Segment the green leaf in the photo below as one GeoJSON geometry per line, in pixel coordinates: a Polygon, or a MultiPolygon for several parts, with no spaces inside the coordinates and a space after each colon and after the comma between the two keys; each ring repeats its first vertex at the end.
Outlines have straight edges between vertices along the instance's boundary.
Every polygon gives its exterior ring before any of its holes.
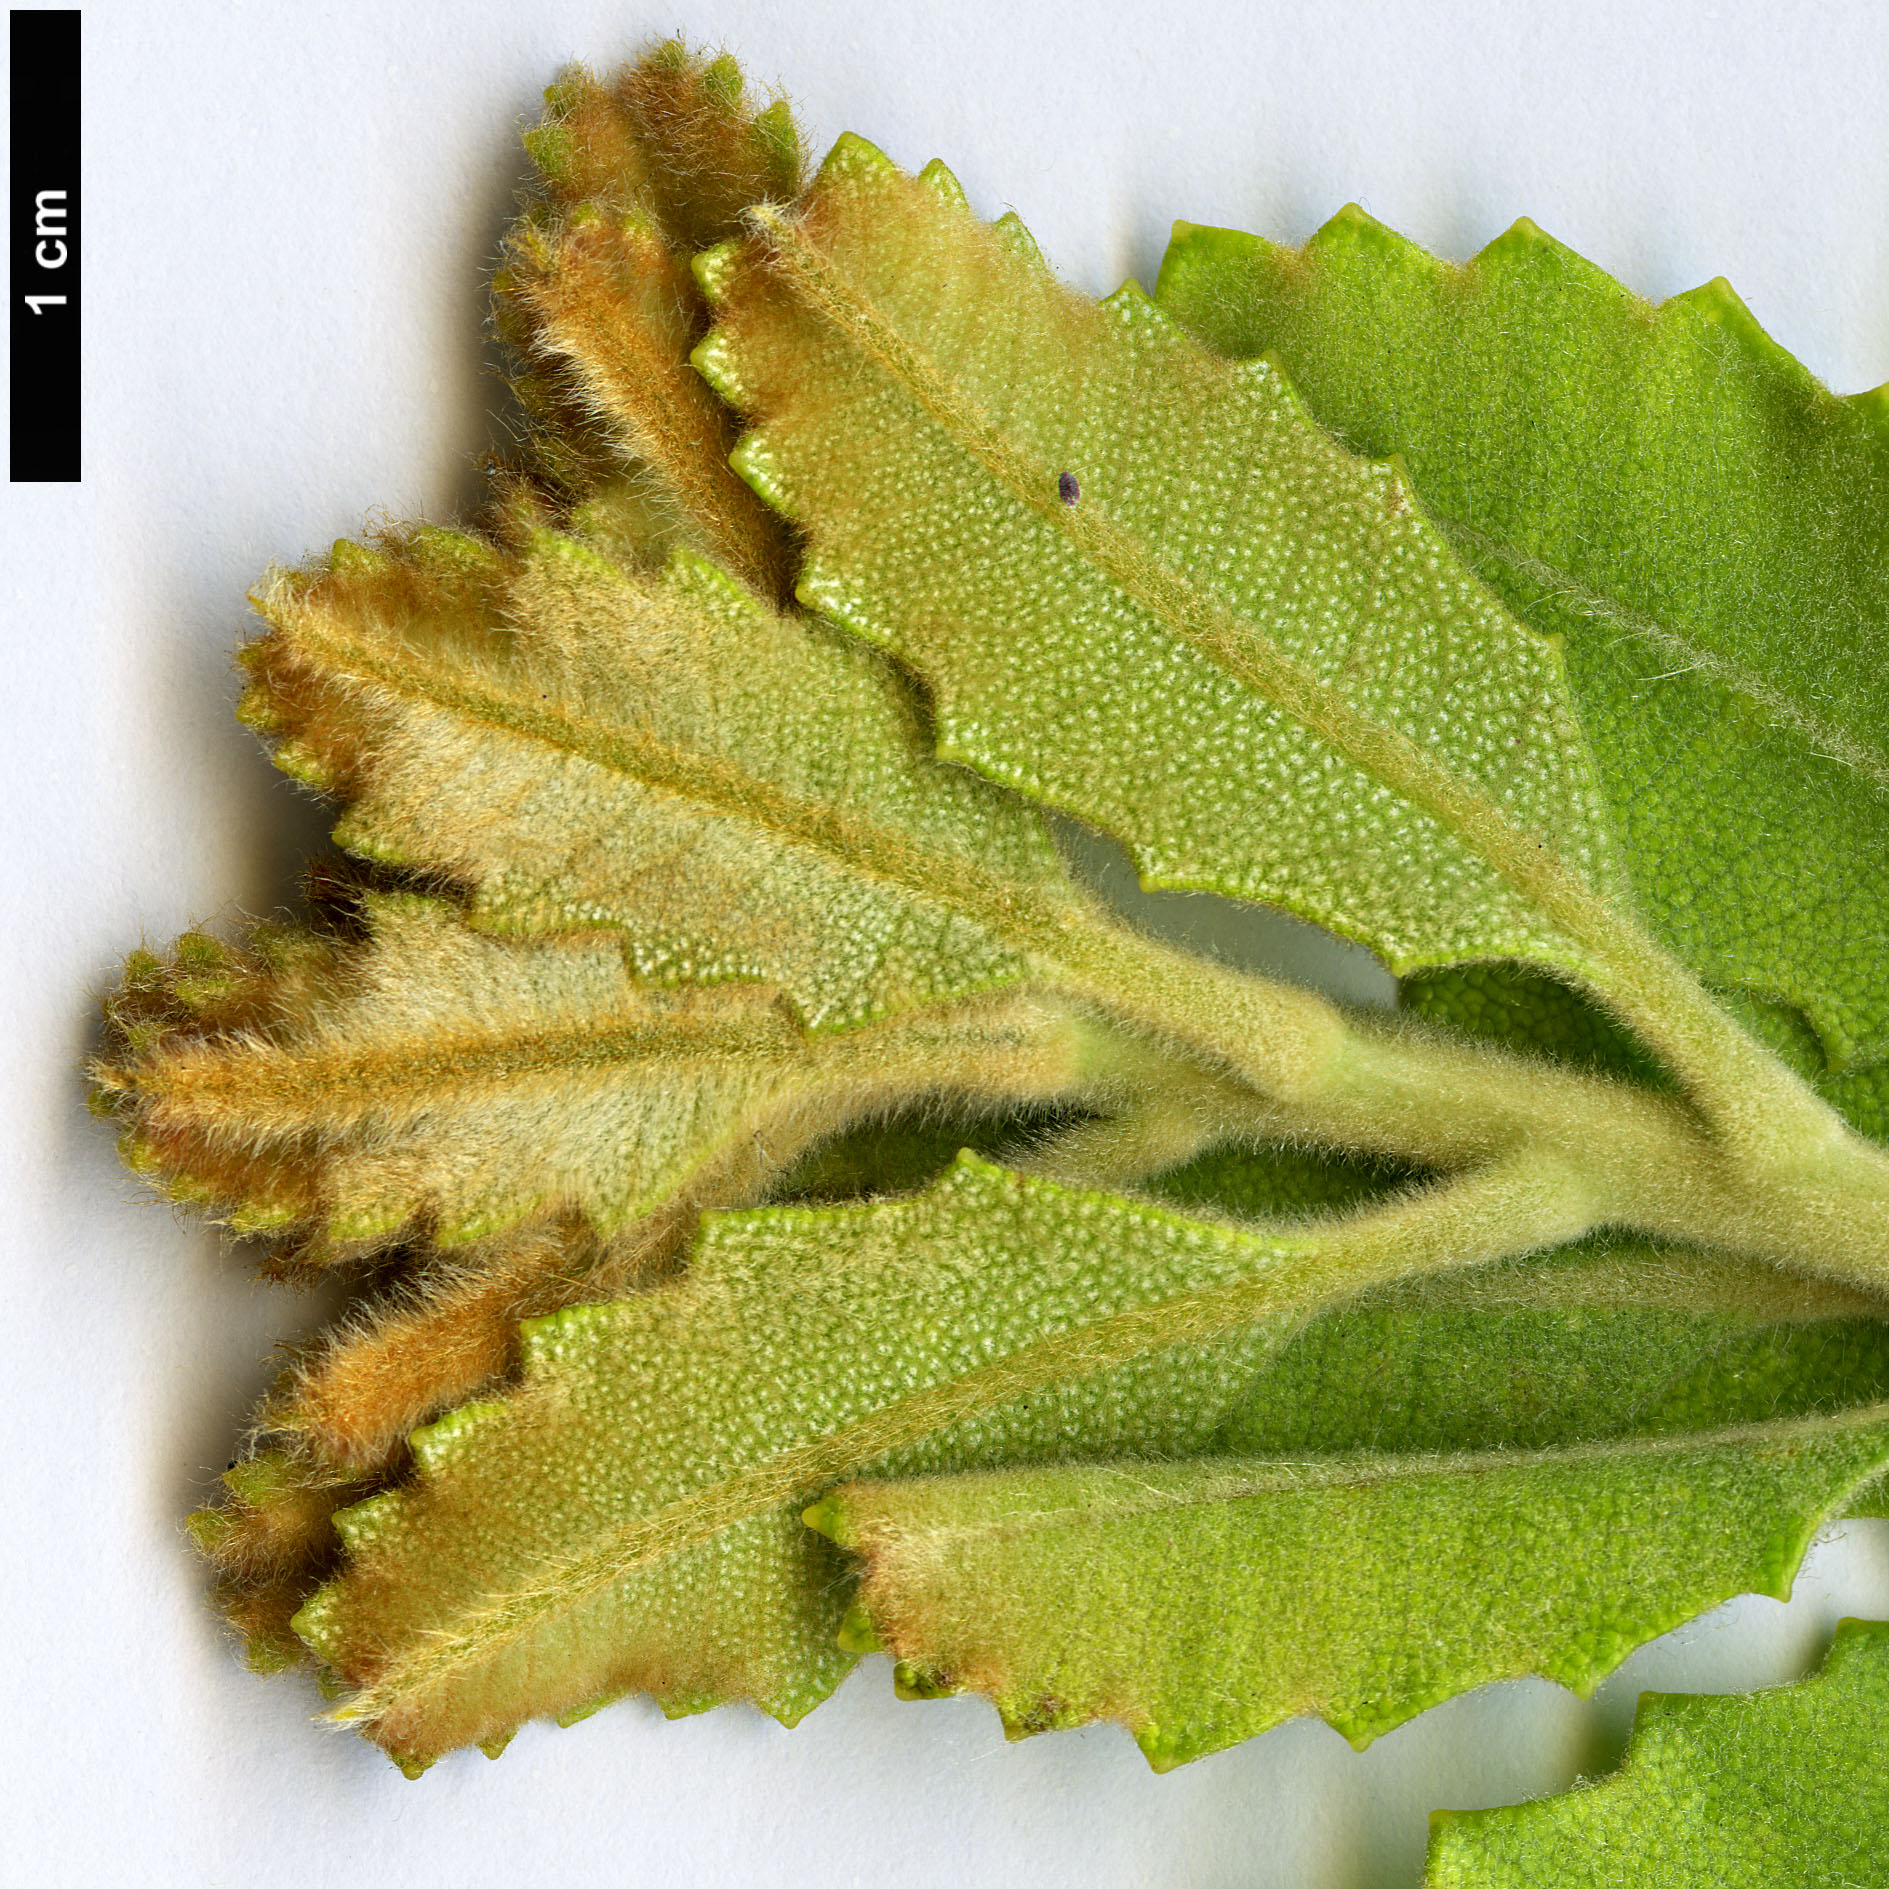
{"type": "Polygon", "coordinates": [[[1669,1437],[1625,1439],[1547,1452],[1127,1464],[844,1485],[808,1514],[812,1524],[864,1558],[859,1608],[873,1639],[900,1658],[916,1691],[975,1689],[993,1697],[1012,1736],[1107,1717],[1127,1724],[1155,1767],[1163,1769],[1254,1735],[1286,1717],[1315,1711],[1360,1747],[1428,1705],[1485,1681],[1537,1672],[1585,1693],[1636,1646],[1742,1590],[1783,1595],[1812,1533],[1889,1460],[1889,1406],[1856,1413],[1669,1437]]]}
{"type": "Polygon", "coordinates": [[[1889,1848],[1889,1777],[1881,1763],[1881,1729],[1889,1712],[1889,1624],[1843,1622],[1820,1672],[1797,1684],[1735,1697],[1643,1695],[1627,1755],[1619,1772],[1556,1797],[1505,1809],[1435,1813],[1426,1889],[1608,1889],[1626,1880],[1648,1889],[1839,1889],[1880,1882],[1889,1848]]]}
{"type": "Polygon", "coordinates": [[[1019,229],[978,225],[940,167],[911,181],[862,140],[842,139],[791,223],[776,216],[756,257],[716,251],[700,265],[719,323],[695,359],[726,398],[757,416],[736,466],[809,535],[799,595],[917,666],[935,692],[940,751],[1121,836],[1151,885],[1202,888],[1279,905],[1370,943],[1397,969],[1484,955],[1584,964],[1587,953],[1541,901],[1546,877],[1590,900],[1613,885],[1612,853],[1554,649],[1499,609],[1416,510],[1400,472],[1355,461],[1326,438],[1271,367],[1216,362],[1131,288],[1098,307],[1060,289],[1019,229]]]}
{"type": "Polygon", "coordinates": [[[1621,1076],[1645,1085],[1671,1087],[1671,1079],[1650,1054],[1609,1015],[1575,989],[1517,964],[1476,964],[1418,973],[1401,981],[1400,1007],[1423,1020],[1520,1053],[1540,1056],[1574,1067],[1621,1076]]]}
{"type": "Polygon", "coordinates": [[[1565,639],[1567,667],[1643,914],[1659,935],[1712,981],[1787,1000],[1806,1012],[1838,1066],[1889,1052],[1889,986],[1879,974],[1889,901],[1879,863],[1889,850],[1889,680],[1875,653],[1889,580],[1889,407],[1876,398],[1836,399],[1766,336],[1722,280],[1653,308],[1524,220],[1461,268],[1429,256],[1353,207],[1295,251],[1232,232],[1177,225],[1156,299],[1223,354],[1276,359],[1317,417],[1361,453],[1401,455],[1425,510],[1482,578],[1527,623],[1565,639]]]}
{"type": "Polygon", "coordinates": [[[1212,1210],[1240,1220],[1261,1221],[1337,1213],[1378,1200],[1419,1178],[1421,1171],[1400,1162],[1368,1160],[1299,1147],[1218,1144],[1145,1180],[1144,1191],[1186,1210],[1212,1210]]]}
{"type": "Polygon", "coordinates": [[[626,1689],[648,1689],[671,1711],[743,1697],[790,1721],[824,1697],[847,1664],[832,1640],[844,1602],[825,1552],[796,1520],[800,1507],[842,1476],[1060,1459],[1069,1453],[1183,1455],[1199,1451],[1277,1340],[1320,1303],[1415,1264],[1472,1264],[1527,1211],[1546,1229],[1568,1212],[1564,1185],[1522,1172],[1494,1175],[1339,1226],[1263,1235],[1026,1179],[966,1157],[938,1188],[914,1200],[866,1208],[780,1209],[709,1219],[690,1271],[674,1284],[617,1304],[573,1310],[527,1328],[522,1389],[505,1403],[460,1411],[413,1439],[421,1481],[335,1518],[351,1553],[346,1571],[298,1616],[297,1631],[358,1692],[347,1711],[402,1760],[421,1763],[454,1745],[497,1737],[531,1713],[563,1712],[626,1689]]]}
{"type": "Polygon", "coordinates": [[[1216,1454],[1263,1455],[1549,1449],[1617,1437],[1663,1435],[1837,1411],[1889,1399],[1889,1324],[1878,1301],[1779,1272],[1761,1273],[1710,1254],[1602,1235],[1543,1259],[1387,1286],[1311,1320],[1262,1373],[1213,1441],[1216,1454]]]}

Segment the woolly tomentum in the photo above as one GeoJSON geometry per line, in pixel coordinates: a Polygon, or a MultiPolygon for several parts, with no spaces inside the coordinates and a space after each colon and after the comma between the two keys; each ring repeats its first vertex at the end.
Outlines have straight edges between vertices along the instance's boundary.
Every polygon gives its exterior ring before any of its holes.
{"type": "Polygon", "coordinates": [[[1349,213],[1299,253],[1183,227],[1152,302],[1132,285],[1098,306],[1061,287],[1013,217],[985,226],[940,165],[913,178],[849,137],[805,188],[791,120],[672,44],[611,81],[568,76],[529,144],[543,177],[494,287],[529,433],[469,528],[395,530],[263,583],[243,716],[341,815],[305,924],[133,958],[95,1076],[139,1172],[256,1238],[278,1273],[356,1272],[360,1302],[272,1391],[222,1505],[194,1522],[257,1664],[314,1656],[360,1726],[406,1766],[640,1689],[674,1711],[748,1698],[790,1721],[822,1699],[861,1648],[890,1646],[911,1690],[984,1689],[1017,1731],[1113,1716],[1166,1765],[1312,1709],[1361,1742],[1454,1690],[1530,1670],[1589,1685],[1643,1639],[1741,1589],[1780,1590],[1810,1535],[1889,1462],[1889,1158],[1884,1155],[1883,677],[1863,659],[1888,575],[1889,428],[1882,399],[1832,400],[1716,290],[1653,311],[1528,229],[1451,271],[1349,213]],[[1371,1016],[1161,943],[1101,904],[1064,866],[1045,808],[1112,834],[1150,883],[1275,904],[1363,942],[1406,981],[1408,1017],[1371,1016]]]}

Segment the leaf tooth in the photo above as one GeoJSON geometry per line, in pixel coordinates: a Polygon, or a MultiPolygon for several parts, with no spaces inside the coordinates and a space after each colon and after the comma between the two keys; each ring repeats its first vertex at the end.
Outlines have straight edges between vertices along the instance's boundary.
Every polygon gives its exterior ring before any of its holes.
{"type": "Polygon", "coordinates": [[[855,133],[845,131],[834,143],[816,175],[812,188],[816,191],[833,184],[854,183],[883,185],[899,179],[904,175],[898,166],[876,145],[855,133]]]}
{"type": "MultiPolygon", "coordinates": [[[[746,238],[735,237],[696,253],[691,260],[691,272],[705,301],[712,308],[722,301],[744,262],[748,247],[746,238]]],[[[691,360],[717,390],[721,390],[693,354],[691,360]]]]}
{"type": "MultiPolygon", "coordinates": [[[[748,397],[739,371],[737,351],[723,331],[713,329],[689,354],[690,363],[719,397],[735,406],[746,404],[748,397]]],[[[745,438],[730,459],[731,466],[752,485],[754,481],[745,469],[744,458],[748,442],[745,438]]]]}
{"type": "Polygon", "coordinates": [[[414,1429],[408,1437],[408,1445],[423,1476],[435,1476],[465,1451],[474,1432],[483,1430],[508,1413],[509,1405],[504,1400],[490,1399],[461,1405],[432,1422],[414,1429]]]}
{"type": "Polygon", "coordinates": [[[908,1702],[920,1702],[958,1696],[965,1690],[949,1674],[925,1668],[900,1659],[894,1666],[894,1687],[897,1698],[908,1702]]]}
{"type": "Polygon", "coordinates": [[[489,540],[469,531],[422,524],[405,543],[409,556],[424,572],[443,577],[469,577],[481,583],[497,584],[507,576],[510,563],[489,540]]]}
{"type": "Polygon", "coordinates": [[[303,1222],[306,1217],[306,1206],[277,1200],[259,1199],[243,1203],[226,1216],[224,1223],[232,1233],[242,1237],[271,1236],[288,1232],[303,1222]]]}
{"type": "MultiPolygon", "coordinates": [[[[578,151],[577,141],[570,127],[563,123],[547,121],[524,132],[521,139],[523,147],[545,182],[555,188],[569,188],[576,182],[578,151]]],[[[547,103],[552,93],[547,90],[547,103]]]]}
{"type": "Polygon", "coordinates": [[[779,98],[756,116],[750,125],[750,135],[761,155],[764,166],[772,175],[778,197],[789,198],[797,193],[803,162],[800,138],[787,101],[779,98]]]}
{"type": "Polygon", "coordinates": [[[810,557],[803,567],[796,589],[796,600],[808,609],[827,616],[842,627],[870,641],[884,642],[884,631],[875,632],[873,621],[856,589],[843,573],[815,557],[810,557]]]}
{"type": "MultiPolygon", "coordinates": [[[[1738,353],[1790,386],[1796,394],[1824,410],[1844,405],[1799,360],[1770,336],[1725,276],[1718,276],[1661,304],[1660,314],[1669,321],[1681,309],[1696,320],[1702,320],[1724,335],[1738,353]]],[[[1629,293],[1615,285],[1621,295],[1629,293]]]]}
{"type": "Polygon", "coordinates": [[[519,1338],[522,1381],[528,1381],[546,1375],[567,1359],[588,1352],[588,1333],[595,1327],[606,1328],[618,1320],[621,1307],[609,1302],[566,1307],[519,1323],[519,1338]]]}
{"type": "MultiPolygon", "coordinates": [[[[471,1210],[440,1222],[433,1230],[433,1244],[442,1251],[448,1252],[509,1233],[525,1222],[539,1216],[548,1205],[542,1196],[514,1196],[497,1205],[471,1210]]],[[[612,1232],[617,1229],[607,1223],[610,1217],[600,1209],[591,1216],[603,1232],[612,1232]]]]}
{"type": "Polygon", "coordinates": [[[1313,233],[1300,252],[1307,260],[1330,253],[1351,250],[1365,250],[1395,263],[1416,246],[1353,201],[1344,205],[1313,233]]]}
{"type": "MultiPolygon", "coordinates": [[[[627,1688],[606,1689],[585,1701],[553,1714],[553,1722],[561,1729],[570,1729],[630,1695],[627,1688]]],[[[512,1734],[508,1732],[504,1735],[507,1741],[512,1734]]]]}
{"type": "Polygon", "coordinates": [[[334,1512],[330,1521],[349,1555],[358,1559],[393,1527],[406,1504],[402,1492],[394,1490],[376,1494],[334,1512]]]}
{"type": "Polygon", "coordinates": [[[243,692],[235,711],[238,722],[260,736],[269,737],[284,734],[289,726],[280,707],[266,687],[253,681],[243,692]]]}
{"type": "MultiPolygon", "coordinates": [[[[862,1655],[887,1650],[885,1643],[875,1628],[869,1611],[858,1601],[853,1601],[844,1616],[836,1636],[837,1642],[842,1650],[862,1655]]],[[[820,1533],[830,1532],[810,1519],[816,1510],[808,1510],[804,1518],[820,1533]]]]}
{"type": "MultiPolygon", "coordinates": [[[[1573,267],[1592,272],[1595,277],[1617,291],[1618,285],[1528,217],[1523,215],[1476,253],[1467,267],[1481,271],[1515,267],[1539,270],[1545,265],[1561,270],[1573,267]]],[[[1455,266],[1427,251],[1409,239],[1387,232],[1396,238],[1398,259],[1417,271],[1453,276],[1460,273],[1455,266]]]]}
{"type": "MultiPolygon", "coordinates": [[[[746,435],[730,457],[730,465],[762,499],[790,518],[794,515],[791,492],[781,475],[780,464],[763,429],[758,429],[746,435]]],[[[717,337],[711,335],[696,352],[701,355],[717,337]]],[[[738,397],[732,393],[725,396],[732,399],[738,397]]]]}
{"type": "Polygon", "coordinates": [[[1889,380],[1876,387],[1850,396],[1847,403],[1871,427],[1889,434],[1889,380]]]}
{"type": "Polygon", "coordinates": [[[388,1243],[407,1226],[412,1216],[410,1208],[399,1203],[370,1203],[331,1211],[323,1221],[318,1238],[321,1245],[332,1250],[378,1247],[388,1243]]]}
{"type": "MultiPolygon", "coordinates": [[[[345,786],[345,778],[327,757],[300,741],[290,738],[278,743],[270,758],[279,770],[314,790],[326,794],[338,794],[345,786]]],[[[337,841],[346,847],[349,842],[337,841]]],[[[348,850],[361,850],[350,846],[348,850]]]]}
{"type": "Polygon", "coordinates": [[[956,176],[941,159],[934,158],[925,165],[918,175],[918,182],[941,202],[969,214],[970,208],[969,200],[956,176]]]}
{"type": "Polygon", "coordinates": [[[733,604],[755,615],[764,614],[765,607],[742,581],[724,567],[689,546],[680,545],[673,550],[664,568],[661,581],[665,592],[676,598],[712,608],[733,604]]]}
{"type": "Polygon", "coordinates": [[[999,217],[991,227],[993,235],[1013,256],[1048,274],[1049,265],[1034,237],[1015,211],[1011,210],[999,217]]]}
{"type": "Polygon", "coordinates": [[[390,573],[394,564],[393,558],[379,549],[349,539],[337,539],[331,547],[327,561],[328,571],[335,576],[358,579],[384,577],[390,573]]]}

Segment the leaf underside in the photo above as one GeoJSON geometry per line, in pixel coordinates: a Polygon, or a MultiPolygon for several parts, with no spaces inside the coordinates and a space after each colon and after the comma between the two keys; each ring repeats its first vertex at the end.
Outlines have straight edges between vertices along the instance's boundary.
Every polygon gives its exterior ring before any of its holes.
{"type": "Polygon", "coordinates": [[[1287,1250],[1258,1236],[1022,1179],[968,1160],[917,1201],[858,1209],[777,1209],[710,1220],[686,1278],[652,1295],[560,1314],[527,1331],[523,1388],[505,1403],[456,1413],[414,1439],[420,1481],[339,1516],[351,1563],[299,1616],[296,1629],[353,1688],[371,1733],[409,1763],[626,1689],[649,1690],[670,1712],[745,1697],[791,1723],[826,1695],[852,1660],[834,1642],[844,1604],[830,1550],[799,1523],[798,1510],[857,1461],[899,1472],[1086,1454],[1199,1451],[1280,1333],[1267,1323],[1103,1368],[1108,1356],[1085,1350],[1113,1316],[1266,1272],[1287,1250]],[[1030,1365],[1029,1347],[1060,1338],[1071,1350],[1058,1371],[1030,1365]]]}
{"type": "Polygon", "coordinates": [[[493,287],[526,430],[475,531],[396,530],[264,583],[243,711],[289,773],[341,803],[332,913],[131,961],[94,1078],[141,1174],[269,1246],[278,1274],[359,1267],[363,1297],[287,1370],[196,1534],[259,1666],[312,1649],[351,1717],[405,1767],[642,1689],[673,1714],[746,1698],[790,1723],[826,1696],[864,1645],[892,1645],[909,1690],[986,1689],[1014,1731],[1118,1717],[1163,1767],[1312,1710],[1361,1744],[1452,1691],[1527,1670],[1586,1687],[1640,1641],[1742,1589],[1781,1592],[1819,1521],[1867,1505],[1889,1447],[1889,1320],[1862,1294],[1624,1236],[1347,1298],[1346,1241],[1397,1240],[1454,1181],[1407,1161],[1257,1140],[1272,1118],[1135,984],[1193,977],[1211,1011],[1238,978],[1137,950],[1066,872],[1039,808],[1063,808],[1129,844],[1145,882],[1274,903],[1366,943],[1403,976],[1403,1008],[1438,1031],[1676,1099],[1681,1085],[1571,980],[1606,985],[1583,913],[1638,911],[1866,1133],[1889,1134],[1889,1020],[1875,963],[1881,704],[1865,651],[1883,574],[1884,412],[1823,395],[1717,292],[1653,311],[1527,232],[1453,273],[1353,217],[1294,257],[1219,231],[1182,234],[1159,291],[1090,305],[1057,286],[1016,220],[981,226],[941,166],[914,180],[847,138],[805,195],[792,120],[674,42],[609,80],[567,73],[529,143],[542,177],[493,287]],[[967,1143],[1066,1180],[1112,1149],[1104,1193],[952,1156],[967,1143]],[[1715,504],[1746,534],[1709,574],[1688,568],[1715,504]],[[1657,539],[1645,462],[1669,485],[1677,550],[1657,539]]]}
{"type": "Polygon", "coordinates": [[[1889,577],[1889,404],[1878,394],[1838,400],[1768,338],[1722,280],[1653,308],[1524,220],[1461,267],[1437,260],[1352,207],[1295,251],[1235,232],[1177,225],[1155,299],[1221,353],[1277,360],[1313,413],[1358,452],[1400,455],[1425,510],[1469,565],[1524,622],[1564,640],[1568,674],[1643,916],[1710,981],[1790,1003],[1809,1017],[1833,1065],[1869,1062],[1889,1051],[1889,992],[1878,970],[1889,913],[1889,677],[1878,652],[1889,577]]]}
{"type": "Polygon", "coordinates": [[[1128,844],[1148,885],[1200,888],[1284,907],[1368,943],[1396,969],[1482,956],[1584,965],[1583,952],[1425,794],[1436,775],[1457,780],[1500,845],[1603,893],[1615,883],[1612,851],[1555,648],[1502,611],[1413,504],[1400,472],[1349,458],[1310,419],[1276,370],[1216,361],[1133,288],[1095,306],[1057,285],[1020,229],[978,224],[940,166],[909,179],[860,139],[844,139],[770,250],[714,252],[698,266],[714,297],[717,325],[694,358],[726,398],[755,417],[735,464],[808,535],[799,595],[920,670],[934,695],[940,753],[1110,831],[1128,844]]]}

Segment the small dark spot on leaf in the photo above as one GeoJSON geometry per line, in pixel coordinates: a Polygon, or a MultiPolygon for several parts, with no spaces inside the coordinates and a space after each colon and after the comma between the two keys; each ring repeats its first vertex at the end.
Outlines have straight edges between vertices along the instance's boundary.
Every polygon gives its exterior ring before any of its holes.
{"type": "Polygon", "coordinates": [[[1080,486],[1076,477],[1071,471],[1063,471],[1058,476],[1058,491],[1063,504],[1074,506],[1080,498],[1080,486]]]}

